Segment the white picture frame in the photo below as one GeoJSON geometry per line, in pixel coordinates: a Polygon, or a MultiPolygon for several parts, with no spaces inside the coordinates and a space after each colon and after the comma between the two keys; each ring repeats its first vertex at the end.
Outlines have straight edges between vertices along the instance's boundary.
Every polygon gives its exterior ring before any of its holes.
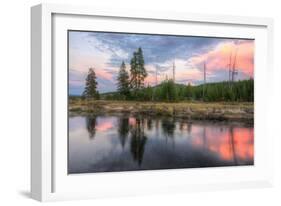
{"type": "MultiPolygon", "coordinates": [[[[270,132],[269,119],[266,111],[271,105],[270,99],[263,85],[266,81],[267,88],[271,86],[271,79],[273,75],[273,19],[266,18],[207,15],[170,12],[132,11],[117,9],[50,4],[41,4],[31,8],[31,57],[31,77],[32,81],[31,88],[31,107],[32,111],[31,120],[31,197],[40,201],[62,200],[127,195],[173,192],[206,191],[217,189],[233,189],[251,187],[260,187],[273,186],[273,137],[270,132]],[[255,56],[255,166],[251,167],[188,169],[129,172],[87,175],[75,175],[70,178],[62,165],[66,165],[65,138],[57,138],[65,135],[64,119],[66,90],[66,75],[65,70],[56,68],[65,68],[65,38],[64,34],[67,29],[73,28],[86,29],[95,18],[105,18],[108,23],[117,19],[125,23],[120,30],[126,30],[126,25],[132,24],[136,21],[143,25],[158,22],[162,24],[175,24],[175,30],[170,34],[177,34],[185,24],[211,26],[208,32],[203,30],[208,35],[216,35],[221,32],[220,36],[229,36],[231,32],[233,37],[248,36],[257,38],[259,43],[255,56]],[[229,28],[222,31],[221,27],[229,28]]],[[[106,23],[99,23],[100,29],[106,27],[106,23]]],[[[153,26],[147,26],[145,32],[150,31],[153,26]]],[[[165,31],[160,29],[160,33],[165,31]]]]}

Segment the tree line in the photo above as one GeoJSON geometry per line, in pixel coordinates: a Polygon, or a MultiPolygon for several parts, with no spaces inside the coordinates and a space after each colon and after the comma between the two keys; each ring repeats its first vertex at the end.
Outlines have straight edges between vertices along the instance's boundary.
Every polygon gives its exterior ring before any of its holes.
{"type": "Polygon", "coordinates": [[[252,79],[233,82],[228,81],[215,83],[210,83],[194,86],[190,84],[186,85],[175,83],[173,79],[167,79],[161,82],[160,84],[153,87],[144,85],[144,80],[147,76],[147,72],[145,68],[145,63],[143,53],[141,48],[138,48],[133,54],[130,63],[130,72],[128,72],[124,60],[121,64],[117,77],[117,92],[114,92],[100,95],[97,89],[97,85],[96,76],[94,70],[90,68],[86,80],[85,88],[82,97],[85,98],[113,100],[126,100],[149,101],[163,101],[172,102],[188,100],[191,101],[204,101],[208,102],[217,101],[243,101],[254,102],[254,80],[252,79]]]}
{"type": "Polygon", "coordinates": [[[192,86],[191,84],[185,85],[181,84],[177,84],[172,80],[166,80],[162,82],[158,85],[154,87],[148,86],[138,91],[138,95],[136,96],[128,95],[130,96],[125,96],[117,92],[113,93],[106,94],[103,98],[107,100],[126,100],[149,101],[163,101],[167,102],[188,101],[203,101],[208,102],[223,101],[234,102],[232,101],[249,102],[254,102],[254,82],[253,78],[248,80],[242,80],[230,83],[226,81],[217,83],[208,83],[204,85],[192,86]]]}

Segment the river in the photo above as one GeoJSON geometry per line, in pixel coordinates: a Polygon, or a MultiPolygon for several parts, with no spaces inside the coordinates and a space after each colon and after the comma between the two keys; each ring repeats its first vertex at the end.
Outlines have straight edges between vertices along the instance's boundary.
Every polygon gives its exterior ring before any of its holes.
{"type": "Polygon", "coordinates": [[[69,120],[68,159],[68,174],[103,172],[145,170],[164,169],[190,168],[231,166],[254,165],[254,135],[253,126],[240,123],[232,123],[204,121],[192,121],[164,117],[124,116],[71,116],[69,120]]]}

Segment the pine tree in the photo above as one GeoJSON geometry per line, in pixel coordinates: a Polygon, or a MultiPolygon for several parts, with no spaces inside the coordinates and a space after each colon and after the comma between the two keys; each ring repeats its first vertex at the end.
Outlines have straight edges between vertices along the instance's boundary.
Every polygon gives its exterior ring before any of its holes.
{"type": "Polygon", "coordinates": [[[142,49],[140,48],[135,52],[134,51],[133,56],[130,63],[131,68],[130,73],[131,71],[131,76],[130,85],[132,89],[137,90],[138,90],[144,87],[144,80],[147,75],[146,68],[145,70],[144,63],[145,65],[142,49]]]}
{"type": "Polygon", "coordinates": [[[186,99],[191,99],[192,95],[192,88],[190,83],[188,83],[187,87],[186,85],[185,96],[188,98],[186,99]]]}
{"type": "Polygon", "coordinates": [[[134,51],[133,56],[130,63],[131,68],[130,69],[131,78],[130,81],[130,86],[132,89],[136,89],[137,87],[137,78],[138,74],[137,67],[137,53],[135,52],[134,51]]]}
{"type": "Polygon", "coordinates": [[[124,61],[123,61],[120,67],[120,68],[117,79],[118,82],[117,83],[118,91],[120,94],[126,96],[124,97],[128,97],[130,91],[129,84],[129,75],[127,71],[126,72],[126,67],[124,61]]]}
{"type": "Polygon", "coordinates": [[[143,88],[144,86],[144,79],[147,77],[147,73],[145,68],[144,65],[145,64],[144,61],[143,53],[141,48],[139,48],[137,53],[138,55],[138,70],[139,74],[138,83],[139,88],[143,88]]]}
{"type": "Polygon", "coordinates": [[[89,68],[88,74],[86,78],[85,88],[83,94],[84,97],[87,98],[96,98],[98,97],[97,86],[96,75],[93,69],[91,68],[89,68]]]}

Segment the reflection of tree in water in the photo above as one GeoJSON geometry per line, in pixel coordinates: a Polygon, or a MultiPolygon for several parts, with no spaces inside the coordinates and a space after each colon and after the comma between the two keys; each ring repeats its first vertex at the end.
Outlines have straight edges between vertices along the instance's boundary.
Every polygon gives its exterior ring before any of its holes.
{"type": "Polygon", "coordinates": [[[238,165],[236,154],[235,145],[234,134],[234,130],[233,126],[230,126],[229,132],[230,142],[232,152],[233,160],[236,165],[238,165]]]}
{"type": "Polygon", "coordinates": [[[206,129],[206,125],[204,125],[203,128],[203,136],[202,134],[203,142],[203,146],[204,148],[208,148],[207,142],[206,129]]]}
{"type": "Polygon", "coordinates": [[[134,126],[133,124],[130,130],[131,136],[131,151],[134,161],[137,161],[140,167],[142,161],[145,148],[145,145],[147,138],[145,135],[144,130],[144,123],[143,119],[137,118],[136,117],[136,122],[134,126]]]}
{"type": "Polygon", "coordinates": [[[86,125],[89,135],[90,138],[94,138],[96,131],[96,116],[87,116],[86,119],[86,125]]]}
{"type": "Polygon", "coordinates": [[[152,120],[153,119],[149,118],[147,120],[147,129],[150,130],[152,129],[152,120]]]}
{"type": "Polygon", "coordinates": [[[174,119],[163,119],[162,122],[162,128],[164,135],[172,138],[174,137],[174,133],[176,126],[175,128],[175,123],[174,119]]]}
{"type": "Polygon", "coordinates": [[[158,117],[155,121],[155,125],[156,135],[157,139],[159,136],[159,120],[158,117]]]}
{"type": "Polygon", "coordinates": [[[184,120],[181,120],[179,123],[179,129],[181,132],[185,131],[185,128],[187,130],[187,134],[190,135],[191,133],[192,127],[192,123],[188,121],[184,120]]]}
{"type": "MultiPolygon", "coordinates": [[[[238,166],[237,157],[235,146],[234,131],[234,127],[232,126],[230,126],[228,130],[228,142],[227,146],[229,149],[229,153],[232,154],[234,164],[238,166]]],[[[206,131],[206,127],[204,124],[202,134],[202,140],[203,146],[205,149],[209,148],[208,136],[207,135],[206,131]]],[[[219,130],[222,134],[223,130],[223,127],[220,127],[219,130]]],[[[218,152],[220,153],[219,150],[218,152]]]]}
{"type": "Polygon", "coordinates": [[[187,130],[188,134],[190,134],[192,129],[192,124],[193,123],[189,122],[187,124],[187,130]]]}
{"type": "Polygon", "coordinates": [[[179,126],[179,130],[182,132],[183,131],[185,126],[185,122],[184,121],[180,121],[179,126]]]}
{"type": "Polygon", "coordinates": [[[129,130],[129,118],[119,118],[118,123],[118,129],[119,137],[122,147],[123,149],[124,147],[128,136],[129,130]]]}

